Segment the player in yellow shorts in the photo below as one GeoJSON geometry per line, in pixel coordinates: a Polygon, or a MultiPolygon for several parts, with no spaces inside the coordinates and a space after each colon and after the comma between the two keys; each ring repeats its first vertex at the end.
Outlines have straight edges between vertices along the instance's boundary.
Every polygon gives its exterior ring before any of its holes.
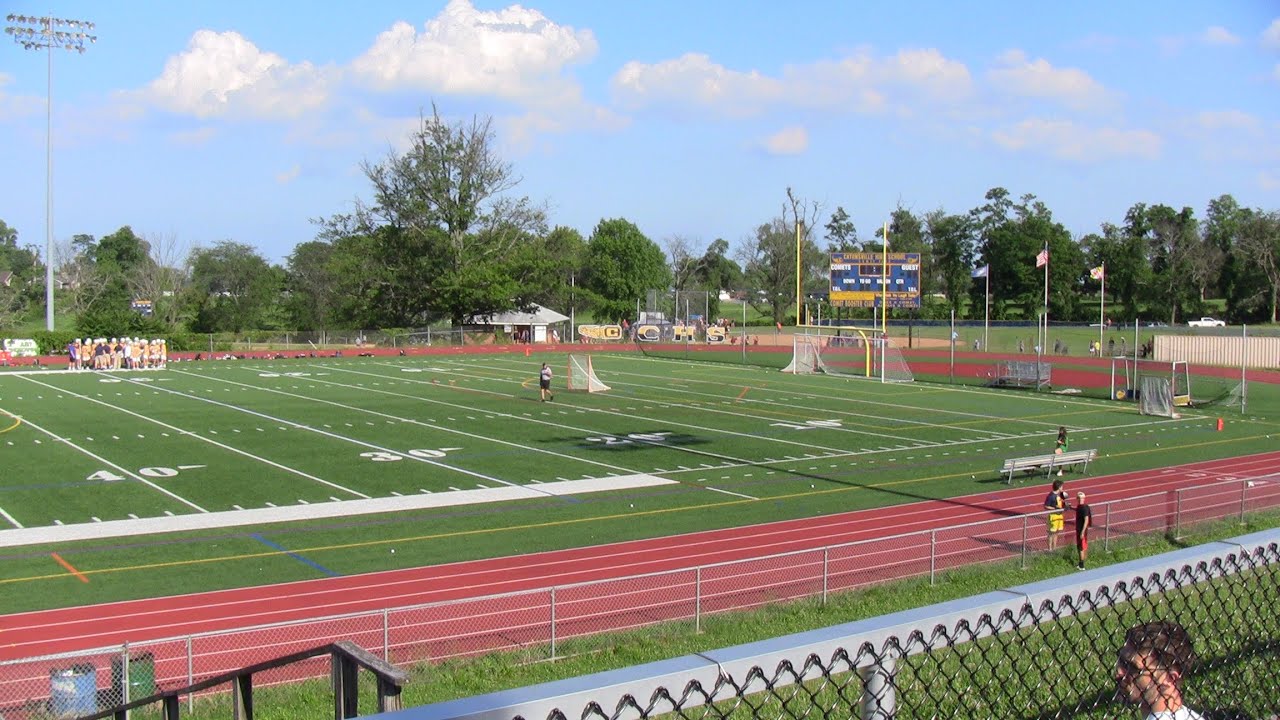
{"type": "Polygon", "coordinates": [[[1044,501],[1044,509],[1050,512],[1047,517],[1048,543],[1048,549],[1051,551],[1055,549],[1057,536],[1064,529],[1064,515],[1069,506],[1066,493],[1063,489],[1064,483],[1061,479],[1054,479],[1052,489],[1044,501]]]}

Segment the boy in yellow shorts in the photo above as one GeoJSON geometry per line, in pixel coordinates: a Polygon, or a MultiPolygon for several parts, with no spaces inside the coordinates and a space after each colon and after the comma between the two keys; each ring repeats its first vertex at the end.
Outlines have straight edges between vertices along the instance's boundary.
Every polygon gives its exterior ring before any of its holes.
{"type": "Polygon", "coordinates": [[[1050,512],[1047,517],[1048,547],[1050,551],[1056,549],[1056,541],[1058,534],[1064,529],[1064,518],[1065,510],[1069,508],[1066,492],[1064,490],[1064,481],[1060,479],[1054,479],[1052,489],[1044,501],[1044,509],[1050,512]]]}

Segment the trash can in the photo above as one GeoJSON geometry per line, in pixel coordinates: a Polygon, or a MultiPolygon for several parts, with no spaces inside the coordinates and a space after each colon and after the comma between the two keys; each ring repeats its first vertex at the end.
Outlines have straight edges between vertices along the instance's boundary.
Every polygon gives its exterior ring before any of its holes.
{"type": "Polygon", "coordinates": [[[84,663],[74,665],[69,668],[51,670],[50,710],[53,718],[75,718],[97,713],[97,703],[96,668],[91,664],[84,663]]]}
{"type": "MultiPolygon", "coordinates": [[[[128,667],[128,699],[131,701],[154,695],[156,691],[155,676],[155,661],[153,653],[140,653],[129,657],[128,667]]],[[[123,659],[117,656],[112,659],[112,691],[116,702],[123,702],[126,697],[124,691],[125,678],[123,659]]]]}

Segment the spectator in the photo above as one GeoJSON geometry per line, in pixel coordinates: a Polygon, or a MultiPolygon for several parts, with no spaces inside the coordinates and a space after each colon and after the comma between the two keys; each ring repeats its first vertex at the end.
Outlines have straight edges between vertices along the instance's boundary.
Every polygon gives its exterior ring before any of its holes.
{"type": "Polygon", "coordinates": [[[1115,341],[1114,337],[1108,340],[1108,355],[1114,357],[1115,355],[1115,341]]]}
{"type": "Polygon", "coordinates": [[[1076,544],[1078,552],[1078,569],[1082,570],[1086,568],[1088,541],[1088,532],[1092,525],[1092,518],[1091,507],[1086,503],[1086,492],[1078,491],[1075,518],[1076,522],[1075,527],[1076,544]]]}
{"type": "Polygon", "coordinates": [[[1186,706],[1182,696],[1182,684],[1186,674],[1194,669],[1198,661],[1190,636],[1182,626],[1170,621],[1156,621],[1137,625],[1129,629],[1118,653],[1115,675],[1118,697],[1124,702],[1140,707],[1148,718],[1166,718],[1170,720],[1203,720],[1203,716],[1186,706]]]}
{"type": "Polygon", "coordinates": [[[1057,536],[1063,530],[1065,522],[1064,513],[1068,506],[1066,493],[1063,489],[1064,481],[1060,479],[1054,479],[1050,493],[1045,498],[1044,507],[1049,513],[1047,517],[1048,548],[1051,552],[1056,549],[1057,536]]]}

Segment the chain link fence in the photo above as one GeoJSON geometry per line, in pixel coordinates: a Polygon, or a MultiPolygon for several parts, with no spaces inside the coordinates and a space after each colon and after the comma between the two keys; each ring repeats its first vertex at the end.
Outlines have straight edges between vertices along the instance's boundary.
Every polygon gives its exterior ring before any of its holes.
{"type": "Polygon", "coordinates": [[[1181,702],[1201,715],[1152,714],[1147,717],[1247,720],[1280,717],[1280,676],[1274,672],[1280,649],[1280,532],[1270,531],[1099,570],[838,626],[595,675],[407,710],[393,715],[398,720],[632,720],[636,718],[745,719],[859,718],[869,720],[929,718],[1006,719],[1142,717],[1156,702],[1181,702]],[[1164,652],[1170,645],[1147,642],[1155,628],[1165,633],[1185,629],[1193,652],[1158,661],[1181,672],[1176,680],[1158,668],[1154,647],[1164,652]]]}
{"type": "MultiPolygon", "coordinates": [[[[191,635],[113,647],[0,662],[0,717],[38,720],[73,717],[163,690],[186,686],[227,671],[339,639],[347,639],[398,666],[504,651],[533,662],[595,650],[598,634],[627,632],[661,623],[686,623],[690,632],[698,632],[707,616],[805,598],[825,599],[831,594],[911,577],[935,581],[943,571],[982,562],[1022,562],[1049,548],[1043,512],[732,562],[500,595],[191,635]]],[[[1233,518],[1280,507],[1280,475],[1225,481],[1094,505],[1093,541],[1104,549],[1121,537],[1158,532],[1174,537],[1195,523],[1233,518]]],[[[328,660],[317,659],[254,676],[256,687],[327,676],[328,660]]],[[[1231,608],[1230,613],[1276,622],[1280,596],[1273,586],[1249,604],[1231,608]]],[[[895,662],[926,663],[904,679],[962,670],[971,648],[932,668],[925,660],[891,656],[895,662]]],[[[862,647],[850,647],[845,658],[823,669],[863,667],[878,655],[862,647]]],[[[791,681],[798,689],[816,681],[824,702],[835,702],[842,693],[825,675],[791,681]]],[[[1002,715],[969,715],[939,699],[932,717],[1007,717],[1002,715]]],[[[1038,627],[1044,608],[1021,614],[1011,628],[1038,627]]],[[[1019,667],[1031,659],[1002,657],[989,671],[1019,667]]],[[[1059,646],[1034,634],[1026,642],[1050,648],[1059,646]]],[[[727,716],[745,712],[740,702],[724,711],[727,716]]],[[[775,708],[770,717],[798,717],[775,708]]],[[[612,709],[600,717],[616,718],[612,709]]]]}

